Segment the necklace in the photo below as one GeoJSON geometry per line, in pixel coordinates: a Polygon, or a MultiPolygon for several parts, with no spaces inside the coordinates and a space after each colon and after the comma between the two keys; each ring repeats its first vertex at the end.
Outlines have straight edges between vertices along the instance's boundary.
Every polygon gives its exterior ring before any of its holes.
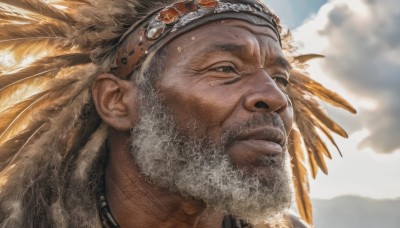
{"type": "Polygon", "coordinates": [[[99,190],[97,194],[97,198],[99,211],[99,214],[102,225],[103,228],[120,228],[113,216],[107,202],[105,192],[105,187],[104,183],[105,183],[104,179],[104,175],[103,174],[100,182],[99,185],[99,190]]]}

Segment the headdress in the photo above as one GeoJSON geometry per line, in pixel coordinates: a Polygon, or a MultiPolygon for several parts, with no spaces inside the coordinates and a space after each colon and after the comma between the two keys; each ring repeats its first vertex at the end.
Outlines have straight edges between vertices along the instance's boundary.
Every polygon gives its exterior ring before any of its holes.
{"type": "MultiPolygon", "coordinates": [[[[1,207],[10,215],[18,213],[17,204],[12,204],[29,192],[32,181],[40,180],[42,170],[49,170],[59,177],[63,175],[59,170],[67,158],[73,157],[79,161],[73,169],[75,178],[90,178],[84,174],[93,164],[97,153],[106,138],[106,129],[97,115],[90,99],[90,84],[98,73],[111,71],[123,78],[128,76],[147,59],[163,45],[180,34],[207,21],[234,18],[262,24],[271,28],[279,35],[280,28],[278,19],[262,4],[255,0],[189,0],[181,2],[156,0],[152,1],[136,0],[0,0],[0,195],[9,197],[8,204],[1,207]]],[[[297,198],[297,204],[301,217],[311,224],[312,220],[306,161],[314,179],[319,168],[327,174],[326,158],[332,158],[320,134],[325,135],[332,144],[337,147],[332,137],[331,131],[347,138],[346,132],[328,116],[320,106],[318,101],[323,101],[351,112],[355,114],[354,108],[340,96],[312,79],[304,70],[305,62],[320,55],[294,55],[294,48],[290,45],[291,37],[288,32],[281,36],[281,45],[294,68],[291,72],[290,82],[287,92],[292,101],[295,114],[295,127],[290,136],[290,152],[297,198]]],[[[50,185],[58,180],[48,180],[50,185]]]]}

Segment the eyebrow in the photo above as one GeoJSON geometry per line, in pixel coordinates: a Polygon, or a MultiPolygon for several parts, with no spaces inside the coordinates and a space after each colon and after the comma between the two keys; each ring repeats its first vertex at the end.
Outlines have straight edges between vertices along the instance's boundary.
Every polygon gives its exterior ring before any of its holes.
{"type": "Polygon", "coordinates": [[[287,71],[288,72],[290,72],[293,68],[289,61],[285,58],[281,56],[277,56],[273,62],[273,64],[281,67],[287,71]]]}
{"type": "Polygon", "coordinates": [[[226,44],[217,44],[211,47],[210,49],[219,51],[228,52],[244,52],[246,50],[245,46],[241,45],[233,44],[229,44],[230,43],[226,44]]]}

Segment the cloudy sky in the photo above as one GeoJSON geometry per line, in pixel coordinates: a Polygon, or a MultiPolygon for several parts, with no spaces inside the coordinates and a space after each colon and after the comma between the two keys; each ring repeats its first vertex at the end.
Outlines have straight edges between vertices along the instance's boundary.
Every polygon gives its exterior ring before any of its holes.
{"type": "Polygon", "coordinates": [[[334,156],[333,161],[328,162],[329,176],[319,175],[316,180],[312,182],[311,196],[318,198],[331,198],[338,195],[353,194],[375,198],[393,198],[400,197],[400,28],[400,10],[398,0],[296,0],[264,0],[280,17],[284,24],[292,30],[300,53],[314,52],[326,55],[325,59],[311,62],[309,70],[316,79],[347,98],[357,109],[359,113],[355,116],[329,106],[325,107],[328,113],[347,129],[350,134],[350,138],[345,140],[338,138],[339,145],[344,153],[344,157],[334,156]]]}

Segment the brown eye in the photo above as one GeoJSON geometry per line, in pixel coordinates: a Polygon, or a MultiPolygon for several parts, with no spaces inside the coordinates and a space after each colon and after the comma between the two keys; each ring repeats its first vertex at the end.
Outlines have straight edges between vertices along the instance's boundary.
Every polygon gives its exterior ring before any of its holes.
{"type": "Polygon", "coordinates": [[[274,77],[273,79],[279,88],[283,91],[285,90],[289,82],[285,77],[274,77]]]}
{"type": "Polygon", "coordinates": [[[231,66],[223,66],[221,67],[215,68],[215,71],[227,73],[236,73],[235,69],[231,66]]]}

